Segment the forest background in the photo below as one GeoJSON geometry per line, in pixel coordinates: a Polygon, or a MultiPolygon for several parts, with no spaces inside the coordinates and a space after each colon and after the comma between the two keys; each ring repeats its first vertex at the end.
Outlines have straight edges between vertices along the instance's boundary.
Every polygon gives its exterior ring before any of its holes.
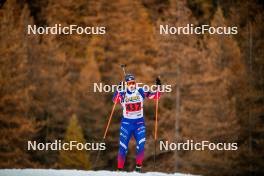
{"type": "MultiPolygon", "coordinates": [[[[84,0],[1,0],[0,5],[0,126],[0,168],[57,168],[80,169],[104,169],[115,170],[118,147],[121,107],[117,108],[106,140],[107,150],[101,153],[101,158],[97,165],[93,165],[97,151],[27,151],[27,141],[52,142],[57,139],[65,141],[74,139],[83,142],[101,142],[104,130],[112,105],[112,93],[93,93],[91,87],[94,82],[102,82],[106,84],[116,84],[123,79],[120,64],[127,64],[129,72],[135,74],[137,81],[152,85],[159,74],[163,83],[172,85],[173,92],[162,94],[159,112],[159,140],[182,141],[189,139],[196,141],[207,140],[213,142],[238,142],[238,151],[158,151],[156,171],[169,172],[178,172],[209,175],[262,175],[264,166],[264,125],[264,82],[263,17],[264,3],[260,0],[191,0],[84,0]],[[87,26],[106,26],[106,35],[28,35],[25,31],[28,24],[40,26],[51,26],[55,24],[87,26]],[[159,35],[159,24],[167,24],[173,26],[197,25],[208,24],[212,26],[238,26],[238,35],[159,35]]],[[[145,115],[147,130],[147,139],[144,166],[144,171],[153,171],[154,140],[153,139],[155,102],[145,101],[145,115]]],[[[130,170],[134,168],[135,140],[131,141],[125,169],[130,170]]]]}

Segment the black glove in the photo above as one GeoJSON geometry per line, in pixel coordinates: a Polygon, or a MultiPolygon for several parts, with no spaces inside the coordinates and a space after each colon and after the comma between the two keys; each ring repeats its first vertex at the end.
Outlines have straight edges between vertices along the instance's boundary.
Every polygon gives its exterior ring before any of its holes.
{"type": "Polygon", "coordinates": [[[124,89],[125,85],[126,84],[122,81],[120,81],[118,87],[117,86],[118,91],[122,91],[124,89]]]}
{"type": "Polygon", "coordinates": [[[161,81],[157,76],[156,81],[156,85],[161,85],[161,81]]]}
{"type": "Polygon", "coordinates": [[[119,83],[119,86],[123,86],[124,84],[123,80],[122,82],[121,80],[119,83]]]}

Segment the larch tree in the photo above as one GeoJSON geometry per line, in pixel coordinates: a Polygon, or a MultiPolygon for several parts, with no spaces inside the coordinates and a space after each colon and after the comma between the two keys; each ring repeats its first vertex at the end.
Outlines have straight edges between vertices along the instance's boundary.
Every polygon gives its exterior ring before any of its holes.
{"type": "Polygon", "coordinates": [[[7,168],[11,167],[15,168],[32,167],[36,167],[38,163],[33,163],[27,149],[27,141],[31,140],[37,131],[37,124],[34,118],[30,113],[32,95],[31,92],[35,89],[28,80],[29,59],[30,55],[28,52],[28,47],[24,41],[26,35],[25,32],[25,26],[33,21],[29,16],[29,10],[26,4],[22,9],[20,8],[15,0],[9,0],[4,5],[2,9],[0,9],[1,16],[0,17],[0,26],[1,30],[0,39],[1,75],[0,79],[1,83],[0,107],[1,111],[0,117],[1,135],[1,143],[0,160],[1,168],[7,168]]]}
{"type": "MultiPolygon", "coordinates": [[[[91,168],[90,158],[89,155],[85,149],[79,150],[75,147],[74,146],[72,150],[61,150],[60,153],[59,162],[59,166],[60,168],[77,169],[85,169],[87,170],[91,168]]],[[[81,126],[79,125],[77,117],[74,113],[70,119],[66,132],[63,142],[64,143],[72,143],[70,142],[75,141],[78,143],[82,143],[83,147],[85,145],[86,141],[84,138],[81,126]]]]}

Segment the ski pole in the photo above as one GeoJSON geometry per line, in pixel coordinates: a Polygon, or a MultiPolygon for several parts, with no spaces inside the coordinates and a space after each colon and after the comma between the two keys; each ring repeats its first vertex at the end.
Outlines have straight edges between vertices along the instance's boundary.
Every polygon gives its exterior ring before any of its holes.
{"type": "MultiPolygon", "coordinates": [[[[155,135],[154,139],[157,140],[157,136],[158,124],[158,105],[159,101],[157,97],[156,103],[156,107],[155,118],[155,135]]],[[[157,94],[159,93],[156,93],[156,96],[159,96],[157,94]]]]}
{"type": "Polygon", "coordinates": [[[126,65],[125,64],[121,64],[121,67],[123,70],[124,75],[126,75],[125,69],[126,65]]]}
{"type": "MultiPolygon", "coordinates": [[[[109,117],[107,125],[104,133],[103,140],[104,142],[110,125],[113,114],[117,103],[117,101],[115,101],[113,106],[112,109],[111,113],[109,117]]],[[[100,149],[99,152],[97,154],[94,166],[94,169],[97,165],[97,164],[101,151],[100,149]]],[[[124,75],[125,77],[126,75],[125,69],[126,65],[125,64],[121,64],[121,67],[123,71],[124,75]]],[[[118,92],[116,97],[120,96],[119,95],[119,92],[118,92]]]]}
{"type": "MultiPolygon", "coordinates": [[[[112,108],[111,114],[110,114],[106,128],[104,133],[103,140],[104,141],[105,141],[106,135],[108,131],[111,121],[113,114],[117,103],[116,99],[112,108]]],[[[94,166],[94,169],[97,165],[97,164],[101,151],[100,149],[99,152],[97,154],[94,166]]],[[[119,93],[118,93],[116,97],[120,96],[119,95],[119,93]]]]}
{"type": "Polygon", "coordinates": [[[155,115],[155,126],[154,141],[155,148],[154,151],[154,170],[156,167],[156,153],[157,139],[158,124],[158,105],[159,101],[158,94],[158,90],[157,88],[156,97],[157,99],[156,100],[155,115]]]}
{"type": "Polygon", "coordinates": [[[118,98],[119,94],[118,92],[117,95],[115,99],[114,105],[113,105],[111,113],[108,120],[107,126],[105,130],[103,139],[107,138],[106,137],[106,135],[108,131],[111,121],[114,111],[115,108],[117,103],[116,98],[118,98]]]}

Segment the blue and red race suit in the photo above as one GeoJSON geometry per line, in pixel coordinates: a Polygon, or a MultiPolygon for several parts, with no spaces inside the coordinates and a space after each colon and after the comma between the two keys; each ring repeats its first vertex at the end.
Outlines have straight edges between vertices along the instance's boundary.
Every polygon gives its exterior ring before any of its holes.
{"type": "Polygon", "coordinates": [[[141,166],[143,161],[144,155],[144,147],[146,139],[146,132],[143,111],[143,102],[145,98],[152,99],[160,99],[160,92],[146,92],[141,88],[136,88],[135,91],[131,92],[129,90],[125,91],[116,91],[113,97],[113,101],[120,102],[123,108],[123,116],[121,121],[120,132],[120,137],[118,157],[118,169],[123,169],[125,160],[128,149],[128,145],[131,137],[133,135],[136,141],[137,146],[136,147],[136,164],[141,166]]]}

